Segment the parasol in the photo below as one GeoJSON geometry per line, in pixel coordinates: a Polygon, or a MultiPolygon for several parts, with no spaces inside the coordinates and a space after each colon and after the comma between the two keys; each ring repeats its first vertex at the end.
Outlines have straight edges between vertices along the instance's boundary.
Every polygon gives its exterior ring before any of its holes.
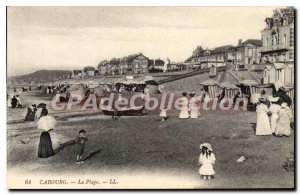
{"type": "Polygon", "coordinates": [[[55,118],[51,116],[47,115],[49,116],[44,116],[40,118],[37,124],[38,124],[38,129],[43,129],[41,130],[49,131],[50,129],[54,129],[56,125],[57,122],[55,118]]]}

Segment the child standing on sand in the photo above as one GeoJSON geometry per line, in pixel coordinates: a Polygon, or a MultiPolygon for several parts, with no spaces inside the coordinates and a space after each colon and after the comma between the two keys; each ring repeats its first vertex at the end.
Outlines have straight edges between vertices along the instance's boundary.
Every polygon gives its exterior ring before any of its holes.
{"type": "Polygon", "coordinates": [[[77,161],[76,163],[78,164],[83,163],[82,159],[82,155],[84,151],[85,146],[85,142],[88,140],[85,136],[86,131],[82,129],[79,131],[79,135],[76,140],[77,146],[77,161]]]}
{"type": "Polygon", "coordinates": [[[206,182],[206,180],[210,181],[215,173],[213,166],[214,165],[216,160],[215,156],[212,152],[212,148],[210,144],[208,143],[204,143],[200,145],[200,147],[201,153],[199,158],[198,165],[201,166],[199,170],[200,177],[203,176],[203,178],[206,182]]]}
{"type": "Polygon", "coordinates": [[[167,109],[165,106],[161,111],[160,113],[160,117],[161,121],[165,121],[167,118],[167,109]]]}

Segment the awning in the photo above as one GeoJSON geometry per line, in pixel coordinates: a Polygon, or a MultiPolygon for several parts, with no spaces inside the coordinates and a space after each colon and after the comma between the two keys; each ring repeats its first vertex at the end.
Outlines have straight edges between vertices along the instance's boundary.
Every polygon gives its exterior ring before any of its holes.
{"type": "Polygon", "coordinates": [[[224,82],[219,84],[220,88],[234,89],[238,89],[238,86],[237,88],[236,84],[228,82],[224,82]]]}
{"type": "Polygon", "coordinates": [[[275,68],[278,69],[284,69],[285,67],[285,63],[274,63],[275,68]]]}
{"type": "Polygon", "coordinates": [[[258,85],[259,83],[254,80],[241,80],[243,81],[239,82],[239,85],[252,86],[258,85]]]}
{"type": "Polygon", "coordinates": [[[210,79],[205,81],[201,83],[199,84],[201,85],[217,85],[220,83],[214,80],[210,79]]]}

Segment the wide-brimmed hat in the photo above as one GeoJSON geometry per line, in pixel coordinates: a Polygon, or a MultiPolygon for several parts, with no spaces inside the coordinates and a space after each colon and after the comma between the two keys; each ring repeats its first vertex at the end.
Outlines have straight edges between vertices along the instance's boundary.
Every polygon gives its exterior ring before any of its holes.
{"type": "Polygon", "coordinates": [[[206,147],[208,150],[213,151],[211,146],[212,145],[208,143],[204,143],[200,145],[200,147],[201,151],[203,147],[206,147]]]}
{"type": "Polygon", "coordinates": [[[281,107],[286,108],[288,108],[288,104],[285,102],[281,104],[281,107]]]}
{"type": "Polygon", "coordinates": [[[269,96],[268,99],[270,102],[277,102],[279,99],[279,97],[277,97],[269,96]]]}

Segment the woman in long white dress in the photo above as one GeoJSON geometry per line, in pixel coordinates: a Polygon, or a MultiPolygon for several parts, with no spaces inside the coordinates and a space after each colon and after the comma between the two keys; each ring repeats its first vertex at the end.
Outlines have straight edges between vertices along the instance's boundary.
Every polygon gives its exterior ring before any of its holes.
{"type": "Polygon", "coordinates": [[[184,96],[180,99],[181,107],[181,111],[179,117],[179,118],[184,119],[190,118],[189,117],[189,110],[188,106],[189,102],[187,96],[186,98],[187,94],[188,93],[184,92],[181,94],[184,96]]]}
{"type": "Polygon", "coordinates": [[[293,117],[292,112],[288,106],[287,103],[282,103],[281,105],[281,109],[279,111],[279,117],[275,132],[275,135],[280,137],[283,136],[289,136],[291,132],[290,125],[290,118],[292,118],[293,117]]]}
{"type": "Polygon", "coordinates": [[[189,106],[190,114],[190,118],[193,118],[194,119],[199,117],[200,113],[200,107],[197,105],[200,103],[201,99],[201,97],[195,97],[195,92],[194,92],[190,94],[191,100],[190,98],[189,106]]]}
{"type": "Polygon", "coordinates": [[[270,111],[272,115],[271,116],[271,127],[272,133],[274,133],[276,129],[277,124],[279,116],[279,111],[281,107],[280,105],[276,104],[271,104],[271,107],[270,105],[269,111],[270,111]]]}
{"type": "Polygon", "coordinates": [[[266,104],[263,103],[265,102],[259,102],[256,108],[257,116],[256,131],[256,135],[270,135],[272,134],[272,130],[271,129],[269,119],[267,114],[269,110],[269,109],[266,104]]]}

